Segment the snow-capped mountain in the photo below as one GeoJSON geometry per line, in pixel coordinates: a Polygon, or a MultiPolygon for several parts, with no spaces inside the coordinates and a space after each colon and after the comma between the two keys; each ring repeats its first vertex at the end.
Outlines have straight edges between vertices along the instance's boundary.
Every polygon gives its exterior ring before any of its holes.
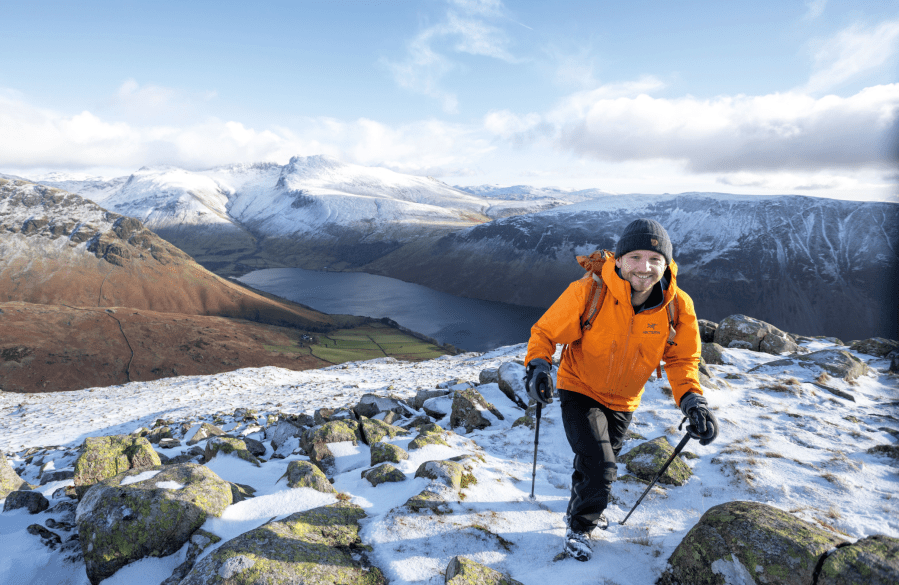
{"type": "Polygon", "coordinates": [[[295,157],[285,166],[269,163],[226,166],[198,172],[169,167],[143,168],[126,178],[107,180],[86,177],[80,184],[75,176],[58,174],[42,177],[45,184],[66,189],[97,201],[110,210],[142,220],[148,227],[210,267],[224,273],[245,272],[248,268],[264,266],[359,266],[412,240],[440,235],[497,218],[543,210],[566,203],[559,200],[479,197],[433,179],[402,174],[385,169],[348,164],[326,156],[295,157]],[[359,246],[366,246],[366,251],[360,254],[359,246]]]}
{"type": "Polygon", "coordinates": [[[756,197],[721,194],[688,193],[675,196],[633,196],[603,198],[538,213],[507,218],[466,229],[438,239],[429,247],[407,247],[394,255],[401,263],[385,257],[365,268],[462,296],[534,306],[549,306],[572,280],[584,275],[574,256],[614,246],[627,223],[639,217],[651,217],[663,223],[672,239],[680,286],[693,297],[700,317],[714,320],[739,312],[782,324],[791,331],[806,334],[831,334],[853,339],[877,334],[892,338],[897,337],[897,298],[899,275],[899,204],[849,201],[793,196],[756,197]],[[440,263],[432,262],[439,252],[440,263]]]}

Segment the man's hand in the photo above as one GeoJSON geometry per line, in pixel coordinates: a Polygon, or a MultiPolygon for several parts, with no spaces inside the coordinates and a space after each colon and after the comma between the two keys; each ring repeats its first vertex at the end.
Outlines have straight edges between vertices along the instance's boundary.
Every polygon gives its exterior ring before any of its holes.
{"type": "Polygon", "coordinates": [[[526,370],[525,383],[527,391],[529,397],[541,404],[548,404],[553,401],[554,385],[552,378],[550,374],[551,368],[550,364],[546,361],[539,358],[535,358],[527,365],[526,370]]]}
{"type": "Polygon", "coordinates": [[[693,392],[688,392],[681,398],[680,407],[683,413],[689,418],[691,427],[699,438],[701,445],[707,445],[713,442],[717,438],[719,425],[716,417],[709,411],[706,399],[702,396],[693,392]]]}

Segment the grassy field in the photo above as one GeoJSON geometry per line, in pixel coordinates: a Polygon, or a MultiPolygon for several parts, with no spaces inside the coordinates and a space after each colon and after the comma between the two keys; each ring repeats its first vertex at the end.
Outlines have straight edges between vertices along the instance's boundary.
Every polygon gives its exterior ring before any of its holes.
{"type": "Polygon", "coordinates": [[[289,354],[308,354],[332,364],[386,357],[415,361],[431,359],[448,353],[437,345],[418,339],[381,323],[370,323],[349,329],[341,329],[325,334],[314,334],[313,342],[298,340],[295,345],[264,345],[268,351],[289,354]]]}

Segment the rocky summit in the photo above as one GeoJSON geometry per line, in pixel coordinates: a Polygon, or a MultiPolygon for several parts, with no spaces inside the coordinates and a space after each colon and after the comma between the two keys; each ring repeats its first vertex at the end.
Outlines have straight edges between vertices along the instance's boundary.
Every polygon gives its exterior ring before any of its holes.
{"type": "Polygon", "coordinates": [[[899,430],[899,372],[894,371],[895,343],[888,339],[842,340],[798,336],[743,314],[704,324],[704,353],[715,358],[702,365],[704,392],[721,425],[719,438],[708,447],[691,440],[622,527],[621,523],[684,433],[666,378],[649,380],[629,431],[606,513],[611,528],[592,535],[592,561],[553,560],[562,548],[572,460],[556,402],[543,408],[532,500],[530,496],[534,456],[534,409],[518,391],[525,345],[414,362],[385,358],[303,371],[266,367],[53,394],[0,394],[0,483],[3,511],[0,515],[0,583],[177,585],[228,583],[404,584],[463,583],[747,584],[885,584],[899,581],[899,516],[895,507],[899,430]],[[782,350],[764,340],[774,336],[782,350]]]}

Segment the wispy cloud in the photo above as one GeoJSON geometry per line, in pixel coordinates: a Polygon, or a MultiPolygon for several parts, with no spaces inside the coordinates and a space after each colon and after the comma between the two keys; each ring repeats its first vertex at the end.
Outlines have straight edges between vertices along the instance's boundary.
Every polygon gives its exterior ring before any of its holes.
{"type": "Polygon", "coordinates": [[[806,0],[805,4],[807,9],[807,11],[804,17],[809,20],[815,19],[819,17],[823,14],[827,4],[827,0],[806,0]]]}
{"type": "Polygon", "coordinates": [[[899,19],[881,23],[875,27],[864,27],[860,25],[854,25],[841,31],[832,38],[819,42],[814,55],[815,69],[808,82],[801,90],[808,92],[819,92],[829,90],[862,74],[872,71],[893,61],[899,51],[899,19]]]}
{"type": "Polygon", "coordinates": [[[447,74],[458,67],[458,62],[450,58],[452,54],[462,53],[489,57],[509,62],[516,61],[508,48],[510,43],[508,35],[499,27],[487,21],[501,16],[505,8],[499,0],[449,0],[449,7],[441,21],[420,31],[407,45],[405,58],[397,61],[382,59],[382,63],[392,74],[396,82],[402,87],[438,100],[446,113],[455,113],[458,108],[458,99],[454,93],[443,88],[441,83],[447,74]]]}

